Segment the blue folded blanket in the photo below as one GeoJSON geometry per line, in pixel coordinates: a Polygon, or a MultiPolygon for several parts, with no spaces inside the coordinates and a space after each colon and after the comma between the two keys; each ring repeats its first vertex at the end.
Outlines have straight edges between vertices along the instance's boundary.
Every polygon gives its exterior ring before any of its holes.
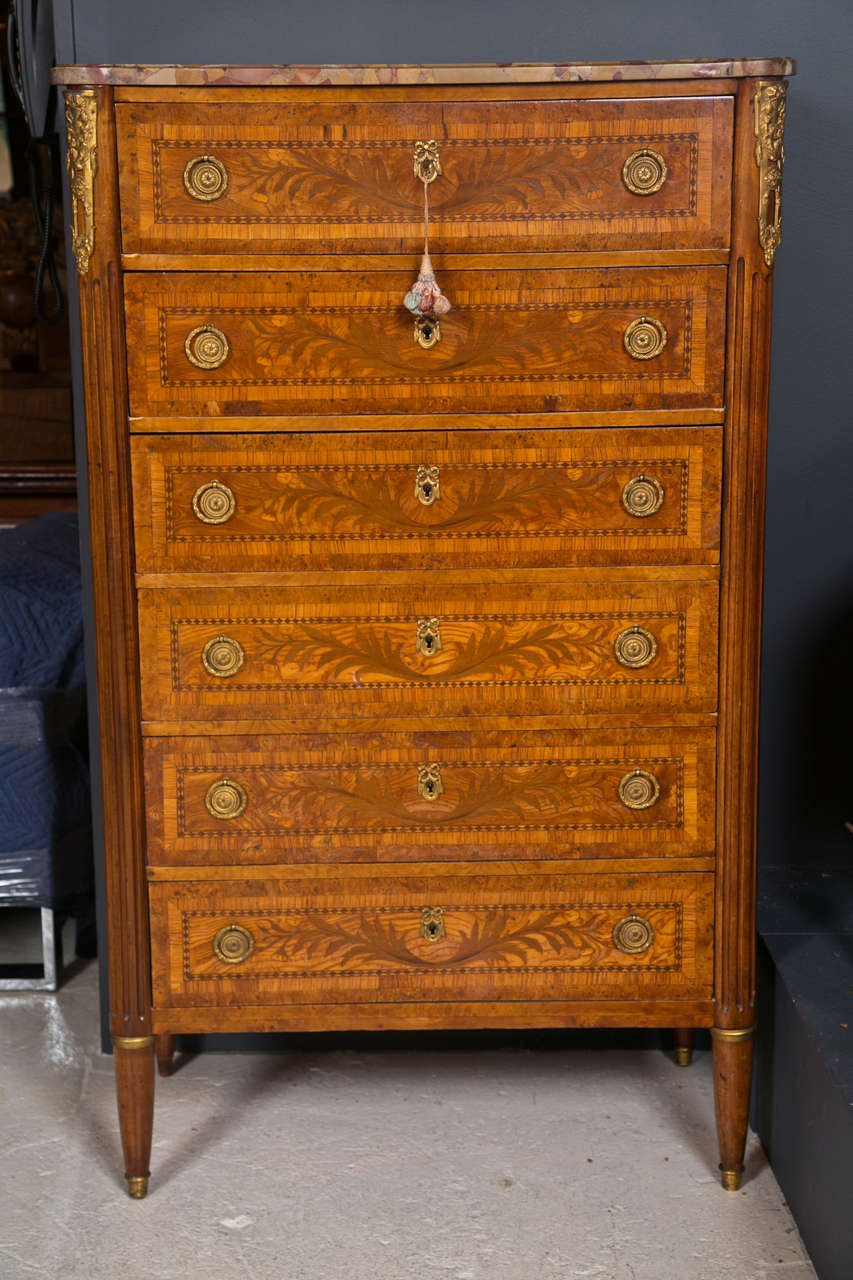
{"type": "Polygon", "coordinates": [[[68,689],[85,683],[77,517],[70,513],[58,513],[39,518],[0,534],[0,687],[26,686],[47,689],[68,689]]]}

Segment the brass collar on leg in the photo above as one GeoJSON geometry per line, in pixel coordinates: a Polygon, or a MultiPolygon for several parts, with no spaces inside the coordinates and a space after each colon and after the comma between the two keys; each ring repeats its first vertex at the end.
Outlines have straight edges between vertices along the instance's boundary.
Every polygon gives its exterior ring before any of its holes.
{"type": "Polygon", "coordinates": [[[112,1035],[111,1040],[115,1048],[119,1048],[125,1050],[139,1050],[149,1048],[153,1046],[156,1038],[154,1035],[132,1036],[126,1036],[112,1035]]]}
{"type": "Polygon", "coordinates": [[[126,1175],[127,1187],[128,1194],[131,1198],[138,1199],[145,1198],[148,1188],[150,1173],[149,1174],[136,1176],[126,1175]]]}
{"type": "Polygon", "coordinates": [[[712,1039],[726,1043],[738,1043],[751,1039],[754,1035],[756,1028],[755,1023],[751,1027],[743,1029],[726,1029],[715,1027],[710,1028],[712,1039]]]}
{"type": "Polygon", "coordinates": [[[737,1191],[741,1188],[743,1170],[725,1170],[720,1164],[721,1178],[723,1188],[728,1191],[737,1191]]]}

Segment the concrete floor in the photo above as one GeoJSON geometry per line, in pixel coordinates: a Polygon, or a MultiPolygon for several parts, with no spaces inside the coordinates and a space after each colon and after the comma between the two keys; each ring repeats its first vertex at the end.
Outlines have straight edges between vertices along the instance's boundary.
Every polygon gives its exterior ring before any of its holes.
{"type": "Polygon", "coordinates": [[[717,1181],[709,1053],[699,1053],[692,1068],[680,1069],[664,1053],[578,1050],[442,1049],[329,1052],[206,1054],[184,1059],[174,1077],[158,1082],[151,1188],[147,1201],[133,1202],[124,1194],[111,1061],[98,1052],[96,964],[80,967],[57,995],[0,995],[0,1275],[5,1280],[117,1280],[191,1280],[230,1275],[251,1280],[551,1280],[804,1280],[816,1276],[758,1142],[751,1137],[744,1190],[726,1194],[717,1181]]]}

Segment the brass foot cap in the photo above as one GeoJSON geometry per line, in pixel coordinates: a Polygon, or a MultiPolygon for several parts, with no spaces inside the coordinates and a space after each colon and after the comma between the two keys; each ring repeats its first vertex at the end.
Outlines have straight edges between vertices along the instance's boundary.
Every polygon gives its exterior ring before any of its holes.
{"type": "Polygon", "coordinates": [[[738,1191],[741,1186],[743,1170],[727,1170],[721,1168],[721,1176],[722,1186],[728,1191],[738,1191]]]}
{"type": "Polygon", "coordinates": [[[692,1048],[682,1046],[675,1049],[676,1061],[679,1066],[684,1067],[691,1065],[692,1061],[692,1048]]]}
{"type": "Polygon", "coordinates": [[[127,1175],[127,1185],[128,1195],[134,1199],[144,1199],[147,1193],[150,1174],[138,1176],[131,1176],[127,1175]]]}

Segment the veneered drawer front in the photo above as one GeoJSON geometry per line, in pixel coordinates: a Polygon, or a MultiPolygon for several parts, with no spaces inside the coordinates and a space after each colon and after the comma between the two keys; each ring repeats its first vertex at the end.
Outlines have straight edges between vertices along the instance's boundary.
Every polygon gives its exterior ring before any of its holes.
{"type": "Polygon", "coordinates": [[[440,586],[417,581],[401,586],[161,589],[139,592],[143,717],[165,721],[269,718],[296,722],[307,717],[563,714],[631,710],[714,711],[716,703],[717,582],[713,581],[621,581],[606,583],[578,579],[567,584],[529,581],[440,586]]]}
{"type": "Polygon", "coordinates": [[[485,861],[558,858],[664,858],[714,853],[714,729],[675,729],[567,732],[369,734],[147,739],[145,744],[147,845],[151,865],[452,861],[485,861]]]}
{"type": "Polygon", "coordinates": [[[412,281],[412,272],[282,272],[267,276],[249,273],[128,273],[125,278],[130,406],[133,417],[190,416],[481,412],[719,408],[723,402],[726,268],[721,267],[647,269],[450,271],[442,274],[442,285],[454,309],[441,319],[441,341],[427,350],[414,341],[414,321],[401,302],[412,281]]]}
{"type": "Polygon", "coordinates": [[[430,186],[432,243],[445,251],[491,251],[724,248],[729,240],[733,98],[708,96],[678,99],[451,102],[232,103],[226,95],[209,102],[117,105],[123,247],[127,253],[417,253],[423,237],[423,186],[413,173],[414,144],[437,138],[442,174],[430,186]]]}
{"type": "Polygon", "coordinates": [[[309,1004],[319,1002],[555,1000],[566,998],[708,997],[712,990],[713,876],[709,874],[461,876],[386,876],[366,884],[363,879],[151,883],[150,892],[154,1002],[156,1006],[309,1004]]]}
{"type": "Polygon", "coordinates": [[[467,432],[394,435],[295,435],[139,436],[132,438],[136,559],[139,572],[219,572],[311,569],[321,563],[330,569],[598,564],[714,563],[719,559],[721,428],[668,428],[599,432],[467,432]]]}

